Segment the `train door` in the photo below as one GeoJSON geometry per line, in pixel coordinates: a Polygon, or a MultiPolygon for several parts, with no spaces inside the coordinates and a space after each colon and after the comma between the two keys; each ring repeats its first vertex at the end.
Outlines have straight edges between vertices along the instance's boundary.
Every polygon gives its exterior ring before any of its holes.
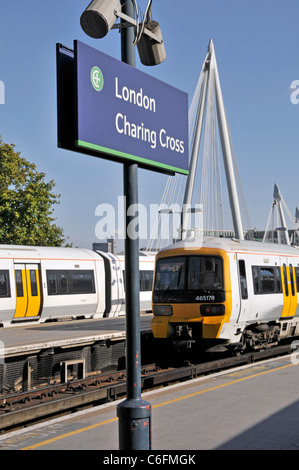
{"type": "Polygon", "coordinates": [[[290,280],[291,294],[291,305],[290,309],[291,311],[290,313],[293,318],[296,314],[298,305],[297,288],[296,277],[295,269],[292,263],[289,263],[290,280]]]}
{"type": "Polygon", "coordinates": [[[242,322],[247,321],[250,315],[251,309],[252,296],[249,292],[249,285],[248,281],[249,277],[249,271],[248,273],[249,265],[247,255],[243,254],[237,254],[237,266],[239,283],[240,301],[240,306],[239,313],[238,322],[242,322]]]}
{"type": "Polygon", "coordinates": [[[111,261],[110,260],[111,272],[111,290],[112,302],[110,314],[109,316],[118,316],[121,312],[122,309],[124,314],[124,293],[123,276],[121,264],[119,258],[116,256],[110,255],[111,261]]]}
{"type": "Polygon", "coordinates": [[[14,266],[16,286],[16,308],[14,316],[14,319],[33,317],[37,317],[39,315],[41,306],[41,294],[39,270],[39,264],[23,264],[15,263],[14,266]]]}
{"type": "Polygon", "coordinates": [[[117,316],[123,311],[124,313],[124,288],[122,276],[122,272],[121,263],[119,257],[110,253],[98,251],[96,252],[102,257],[104,261],[105,273],[105,306],[104,317],[110,317],[117,316]]]}
{"type": "Polygon", "coordinates": [[[294,269],[293,265],[289,263],[287,258],[283,257],[284,258],[280,258],[281,264],[282,286],[283,295],[284,299],[283,307],[281,315],[281,318],[291,318],[295,315],[297,307],[297,291],[296,287],[294,269]]]}

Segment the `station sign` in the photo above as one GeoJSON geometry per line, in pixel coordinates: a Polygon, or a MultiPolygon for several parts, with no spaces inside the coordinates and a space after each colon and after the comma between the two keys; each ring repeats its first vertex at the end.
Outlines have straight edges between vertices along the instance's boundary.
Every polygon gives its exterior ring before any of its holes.
{"type": "Polygon", "coordinates": [[[58,104],[58,146],[72,150],[120,162],[135,161],[139,166],[163,172],[188,174],[188,97],[186,93],[78,41],[74,41],[74,51],[57,44],[58,104]]]}

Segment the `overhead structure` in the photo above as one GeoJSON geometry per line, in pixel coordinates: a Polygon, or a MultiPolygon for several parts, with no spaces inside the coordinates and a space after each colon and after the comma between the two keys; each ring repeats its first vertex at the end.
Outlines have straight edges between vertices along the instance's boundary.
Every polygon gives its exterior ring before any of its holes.
{"type": "MultiPolygon", "coordinates": [[[[190,238],[194,233],[198,236],[210,234],[224,236],[229,235],[241,241],[244,237],[244,225],[247,233],[251,230],[249,218],[233,148],[223,100],[213,41],[210,40],[207,52],[189,110],[189,174],[187,178],[181,175],[170,176],[167,182],[161,205],[163,212],[165,207],[176,207],[175,213],[178,213],[177,204],[180,203],[181,220],[179,230],[178,239],[190,238]],[[196,184],[197,178],[197,166],[202,155],[200,193],[198,197],[198,205],[202,213],[197,219],[200,225],[193,226],[196,216],[191,223],[191,215],[194,211],[194,201],[199,184],[196,184]],[[229,204],[232,220],[225,219],[221,172],[221,152],[228,193],[229,204]],[[229,223],[229,227],[225,227],[225,223],[229,223]],[[180,188],[180,193],[175,189],[180,188]]],[[[161,230],[161,220],[166,217],[160,213],[157,218],[156,225],[148,245],[147,250],[161,250],[162,239],[167,240],[167,234],[161,230]]],[[[169,228],[167,222],[164,227],[169,228]]]]}
{"type": "MultiPolygon", "coordinates": [[[[198,118],[195,129],[195,137],[193,141],[190,158],[190,171],[186,186],[184,197],[183,204],[189,207],[191,203],[192,194],[194,189],[194,183],[199,151],[199,147],[202,134],[202,122],[204,113],[207,103],[207,90],[214,91],[215,93],[217,114],[222,151],[231,211],[235,238],[240,240],[244,238],[238,194],[235,176],[230,136],[224,105],[220,83],[214,47],[212,40],[210,40],[207,57],[206,58],[201,72],[204,76],[202,90],[198,106],[197,114],[198,118]]],[[[182,239],[186,238],[189,214],[183,212],[182,225],[182,239]]]]}
{"type": "Polygon", "coordinates": [[[297,206],[295,212],[295,217],[294,230],[292,242],[293,245],[299,246],[299,209],[297,206]]]}
{"type": "Polygon", "coordinates": [[[291,245],[289,244],[299,245],[299,210],[296,206],[295,219],[293,218],[289,209],[276,183],[274,185],[273,197],[273,201],[268,219],[266,228],[263,239],[263,242],[270,242],[291,245]],[[286,221],[284,210],[285,210],[290,220],[292,228],[289,230],[286,221]],[[290,232],[293,235],[290,237],[290,232]]]}

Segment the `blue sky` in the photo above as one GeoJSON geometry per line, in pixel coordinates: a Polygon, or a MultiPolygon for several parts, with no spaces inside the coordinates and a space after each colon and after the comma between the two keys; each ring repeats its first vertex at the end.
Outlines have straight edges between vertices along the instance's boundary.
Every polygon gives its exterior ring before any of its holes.
{"type": "MultiPolygon", "coordinates": [[[[137,68],[186,92],[191,101],[210,38],[214,42],[224,101],[252,226],[264,230],[272,203],[273,185],[277,183],[293,215],[299,202],[298,180],[299,158],[299,105],[292,104],[290,86],[293,80],[299,80],[299,32],[298,23],[299,7],[298,0],[287,0],[283,2],[276,0],[211,0],[207,1],[195,0],[153,0],[153,18],[160,22],[167,55],[165,62],[155,67],[148,68],[141,65],[137,56],[137,68]]],[[[81,155],[57,148],[56,81],[56,42],[73,48],[73,40],[77,39],[120,60],[120,34],[114,29],[102,40],[90,39],[81,29],[79,19],[89,2],[85,0],[52,0],[48,2],[33,0],[0,0],[0,79],[5,85],[5,104],[0,104],[0,134],[5,143],[14,143],[21,155],[37,165],[38,170],[46,173],[48,179],[55,179],[57,193],[61,194],[61,204],[54,210],[57,221],[74,245],[89,248],[95,240],[95,227],[98,220],[94,211],[101,202],[117,206],[117,197],[123,195],[123,169],[121,164],[81,155]]],[[[168,176],[139,169],[139,202],[145,205],[160,202],[168,176]]],[[[144,11],[147,1],[140,0],[139,5],[144,11]]]]}

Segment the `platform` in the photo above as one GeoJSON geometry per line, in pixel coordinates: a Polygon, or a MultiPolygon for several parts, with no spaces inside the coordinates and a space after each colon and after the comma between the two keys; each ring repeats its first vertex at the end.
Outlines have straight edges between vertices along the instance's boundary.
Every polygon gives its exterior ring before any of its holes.
{"type": "MultiPolygon", "coordinates": [[[[108,318],[74,320],[37,324],[22,324],[12,327],[0,329],[0,339],[4,345],[6,355],[11,355],[24,353],[36,350],[48,349],[52,347],[71,346],[83,345],[92,341],[121,338],[125,338],[125,316],[108,318]]],[[[151,332],[150,323],[152,316],[151,314],[142,314],[140,324],[141,332],[151,332]]]]}
{"type": "MultiPolygon", "coordinates": [[[[0,329],[0,347],[6,355],[0,355],[0,396],[4,397],[7,395],[45,386],[78,378],[82,378],[92,374],[97,374],[125,369],[125,361],[126,331],[125,316],[109,318],[71,321],[40,324],[25,324],[14,327],[0,329]]],[[[150,325],[152,314],[142,314],[140,318],[140,325],[142,357],[147,361],[146,352],[152,350],[148,342],[153,340],[150,325]]]]}
{"type": "MultiPolygon", "coordinates": [[[[189,382],[182,385],[175,385],[159,391],[147,393],[142,396],[152,405],[152,450],[174,450],[178,451],[207,450],[256,450],[260,449],[275,450],[299,450],[299,366],[292,362],[292,356],[281,358],[238,368],[232,372],[223,372],[189,382]]],[[[57,449],[72,450],[118,450],[118,423],[116,415],[116,403],[96,407],[91,411],[85,411],[66,417],[1,436],[0,449],[53,450],[57,449]]]]}

